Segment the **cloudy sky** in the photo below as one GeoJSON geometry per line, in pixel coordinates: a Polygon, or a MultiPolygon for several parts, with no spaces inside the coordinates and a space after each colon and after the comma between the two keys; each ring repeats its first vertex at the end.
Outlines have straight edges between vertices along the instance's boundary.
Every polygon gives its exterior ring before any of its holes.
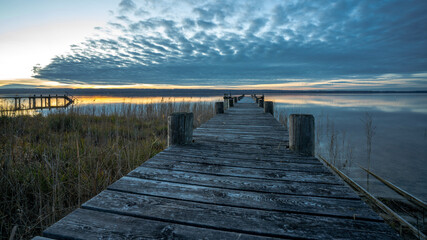
{"type": "Polygon", "coordinates": [[[77,87],[176,87],[296,89],[411,90],[427,90],[427,0],[317,0],[313,1],[299,0],[223,0],[156,0],[48,1],[0,0],[0,87],[18,86],[77,87]]]}

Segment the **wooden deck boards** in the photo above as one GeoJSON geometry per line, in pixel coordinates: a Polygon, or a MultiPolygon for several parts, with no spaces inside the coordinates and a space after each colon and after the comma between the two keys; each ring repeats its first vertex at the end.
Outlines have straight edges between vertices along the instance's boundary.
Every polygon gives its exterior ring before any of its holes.
{"type": "Polygon", "coordinates": [[[78,209],[44,231],[44,237],[55,239],[117,239],[271,239],[275,238],[296,239],[332,239],[336,238],[359,239],[398,239],[398,235],[346,185],[315,158],[298,156],[287,149],[288,139],[287,131],[269,114],[265,114],[262,109],[246,99],[245,103],[239,103],[225,113],[216,116],[194,131],[194,143],[190,145],[171,147],[160,153],[112,185],[78,209]]]}

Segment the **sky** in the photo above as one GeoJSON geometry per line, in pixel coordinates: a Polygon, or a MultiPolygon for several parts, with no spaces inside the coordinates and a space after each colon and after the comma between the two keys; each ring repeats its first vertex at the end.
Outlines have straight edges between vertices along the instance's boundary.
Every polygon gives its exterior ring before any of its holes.
{"type": "Polygon", "coordinates": [[[120,88],[209,88],[317,90],[427,90],[427,1],[423,0],[286,0],[203,0],[95,0],[91,1],[75,0],[71,1],[59,0],[16,0],[12,1],[0,0],[0,88],[21,87],[120,88]]]}

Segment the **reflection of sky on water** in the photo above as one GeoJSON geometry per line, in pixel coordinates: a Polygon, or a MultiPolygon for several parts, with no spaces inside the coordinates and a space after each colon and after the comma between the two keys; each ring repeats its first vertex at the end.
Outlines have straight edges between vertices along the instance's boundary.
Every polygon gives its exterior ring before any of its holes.
{"type": "MultiPolygon", "coordinates": [[[[335,94],[299,95],[284,95],[266,96],[266,100],[272,100],[277,103],[276,108],[284,110],[287,114],[298,113],[312,113],[316,119],[316,127],[322,132],[318,151],[323,155],[327,155],[329,147],[330,137],[327,137],[326,130],[327,118],[330,122],[329,133],[333,122],[335,131],[338,132],[338,142],[342,145],[342,138],[344,133],[346,141],[353,147],[353,163],[349,174],[357,179],[359,183],[365,184],[366,174],[362,174],[357,165],[367,166],[366,137],[363,120],[366,112],[371,113],[373,117],[373,123],[376,128],[373,138],[371,168],[374,172],[406,190],[427,201],[427,94],[335,94]]],[[[371,190],[381,195],[388,195],[383,192],[381,187],[375,187],[371,186],[371,190]]],[[[343,149],[348,152],[348,147],[343,149]]]]}
{"type": "Polygon", "coordinates": [[[121,96],[79,96],[76,101],[76,105],[79,106],[91,105],[108,104],[147,104],[164,103],[175,102],[173,103],[185,102],[190,103],[201,102],[205,102],[222,101],[222,98],[217,96],[213,97],[154,97],[130,97],[132,98],[121,96]]]}
{"type": "Polygon", "coordinates": [[[427,94],[320,94],[314,95],[292,94],[287,95],[268,95],[265,100],[274,100],[275,102],[293,106],[298,106],[298,108],[311,108],[319,106],[328,107],[344,108],[348,110],[353,110],[360,111],[361,108],[371,111],[394,112],[418,112],[427,114],[427,94]]]}

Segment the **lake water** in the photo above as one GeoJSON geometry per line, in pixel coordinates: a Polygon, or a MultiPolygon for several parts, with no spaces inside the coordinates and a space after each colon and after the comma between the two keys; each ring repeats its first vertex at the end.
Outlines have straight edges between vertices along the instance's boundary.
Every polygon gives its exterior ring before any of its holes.
{"type": "MultiPolygon", "coordinates": [[[[268,95],[265,100],[272,100],[276,102],[277,111],[284,111],[288,114],[297,113],[306,113],[313,114],[316,120],[316,134],[319,140],[316,149],[317,154],[325,157],[328,161],[333,162],[364,187],[368,187],[366,174],[358,165],[368,168],[367,137],[366,130],[367,114],[371,119],[373,132],[371,160],[370,167],[371,171],[395,184],[425,201],[427,200],[427,94],[319,94],[315,95],[295,94],[285,95],[268,95]]],[[[369,190],[377,196],[386,197],[397,197],[370,176],[369,190]]]]}
{"type": "MultiPolygon", "coordinates": [[[[420,198],[427,202],[427,94],[265,94],[265,101],[274,100],[276,113],[283,112],[288,115],[294,113],[306,113],[313,114],[316,120],[317,153],[336,165],[362,185],[368,188],[367,175],[358,166],[368,167],[366,123],[370,118],[374,134],[372,136],[370,168],[373,172],[420,198]]],[[[209,93],[203,92],[199,94],[189,94],[197,97],[180,96],[163,94],[151,96],[146,93],[142,97],[135,93],[130,98],[128,94],[107,94],[99,96],[89,95],[82,95],[76,96],[77,100],[73,107],[84,108],[105,108],[116,109],[125,103],[140,104],[167,102],[172,101],[176,103],[183,102],[207,102],[222,101],[222,93],[209,93]]],[[[370,176],[369,181],[369,190],[377,196],[388,197],[397,197],[370,176]]],[[[48,113],[49,109],[42,112],[48,113]]]]}

